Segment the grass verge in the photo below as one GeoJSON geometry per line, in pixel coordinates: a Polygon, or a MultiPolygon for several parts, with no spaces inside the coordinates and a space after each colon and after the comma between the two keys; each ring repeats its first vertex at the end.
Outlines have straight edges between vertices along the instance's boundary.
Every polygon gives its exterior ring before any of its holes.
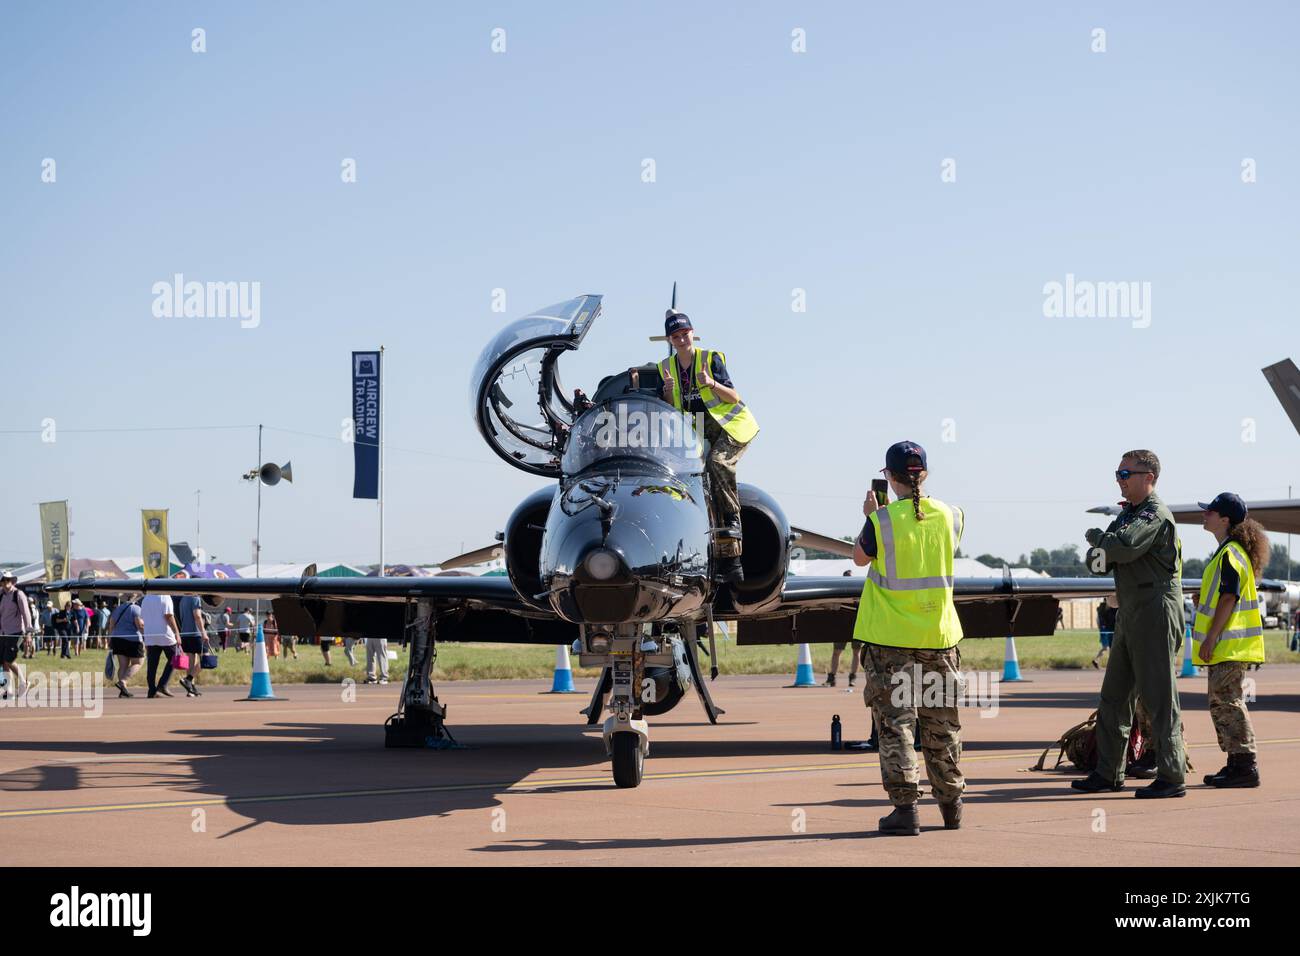
{"type": "MultiPolygon", "coordinates": [[[[444,644],[439,645],[434,681],[510,679],[550,679],[556,654],[553,648],[507,644],[444,644]]],[[[337,683],[347,678],[365,680],[365,648],[360,643],[353,649],[357,664],[349,664],[342,645],[331,650],[331,665],[326,668],[319,648],[311,645],[300,646],[297,659],[270,658],[272,683],[337,683]]],[[[1099,646],[1096,631],[1063,631],[1051,636],[1017,638],[1017,652],[1022,669],[1085,669],[1099,646]]],[[[741,647],[720,639],[717,646],[720,674],[794,674],[798,648],[789,645],[741,647]]],[[[228,650],[220,654],[219,668],[203,672],[199,685],[248,685],[251,679],[251,656],[228,650]]],[[[968,639],[961,644],[963,670],[1002,670],[1005,642],[999,639],[968,639]]],[[[34,660],[18,662],[30,669],[45,671],[94,671],[103,667],[106,650],[89,650],[69,662],[39,651],[34,660]]],[[[1287,636],[1279,632],[1267,632],[1265,640],[1269,663],[1300,663],[1300,654],[1287,650],[1287,636]]],[[[389,662],[389,679],[395,685],[405,678],[408,659],[405,649],[389,644],[399,658],[389,662]]],[[[821,680],[828,669],[833,647],[825,644],[812,646],[814,668],[821,680]]],[[[847,649],[840,660],[840,674],[848,673],[850,659],[847,649]]],[[[574,667],[576,677],[596,677],[597,671],[574,667]]],[[[132,679],[131,686],[144,684],[143,672],[132,679]]],[[[709,663],[706,657],[700,662],[707,674],[709,663]]]]}

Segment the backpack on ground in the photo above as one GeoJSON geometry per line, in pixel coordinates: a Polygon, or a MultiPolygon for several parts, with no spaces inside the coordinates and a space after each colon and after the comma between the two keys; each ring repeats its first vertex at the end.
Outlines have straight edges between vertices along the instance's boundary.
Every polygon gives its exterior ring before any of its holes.
{"type": "MultiPolygon", "coordinates": [[[[1059,747],[1057,759],[1052,769],[1058,769],[1063,759],[1067,759],[1077,768],[1088,773],[1097,767],[1096,727],[1098,711],[1093,711],[1087,719],[1067,730],[1056,742],[1045,749],[1031,770],[1042,771],[1048,754],[1053,747],[1059,747]]],[[[1135,720],[1130,732],[1126,755],[1126,768],[1139,760],[1147,749],[1147,742],[1140,732],[1138,725],[1135,720]]]]}

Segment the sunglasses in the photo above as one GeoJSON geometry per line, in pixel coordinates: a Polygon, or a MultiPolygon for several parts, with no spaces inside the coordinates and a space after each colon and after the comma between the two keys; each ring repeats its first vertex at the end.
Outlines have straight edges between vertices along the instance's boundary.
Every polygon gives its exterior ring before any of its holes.
{"type": "Polygon", "coordinates": [[[1148,470],[1119,469],[1115,473],[1116,480],[1126,480],[1136,474],[1153,474],[1153,472],[1148,470]]]}

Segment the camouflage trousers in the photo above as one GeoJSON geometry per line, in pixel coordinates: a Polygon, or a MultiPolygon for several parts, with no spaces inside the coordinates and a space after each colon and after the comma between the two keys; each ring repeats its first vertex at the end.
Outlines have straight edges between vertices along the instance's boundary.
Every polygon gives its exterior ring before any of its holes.
{"type": "Polygon", "coordinates": [[[877,725],[882,782],[894,806],[914,805],[920,797],[919,772],[914,746],[919,733],[927,775],[936,800],[949,804],[961,796],[966,786],[960,767],[960,721],[956,697],[961,691],[960,652],[956,647],[930,650],[891,647],[868,644],[863,648],[862,661],[865,680],[864,697],[877,725]],[[939,700],[928,688],[943,687],[939,700]],[[936,674],[937,678],[925,679],[927,674],[936,674]]]}
{"type": "MultiPolygon", "coordinates": [[[[714,507],[719,523],[724,526],[733,519],[738,520],[741,508],[737,487],[737,464],[749,445],[734,440],[711,415],[705,413],[705,437],[708,443],[707,468],[710,478],[714,507]]],[[[741,542],[737,539],[723,538],[718,541],[722,557],[733,557],[741,555],[741,542]]]]}
{"type": "Polygon", "coordinates": [[[1243,696],[1243,681],[1247,664],[1242,662],[1230,661],[1210,665],[1208,669],[1208,705],[1221,750],[1229,754],[1256,753],[1254,732],[1243,696]]]}

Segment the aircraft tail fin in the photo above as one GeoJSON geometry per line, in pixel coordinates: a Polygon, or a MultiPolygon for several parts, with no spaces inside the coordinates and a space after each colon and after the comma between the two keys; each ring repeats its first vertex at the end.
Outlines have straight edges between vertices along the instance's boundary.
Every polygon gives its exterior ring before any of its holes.
{"type": "Polygon", "coordinates": [[[1300,434],[1300,371],[1293,360],[1289,358],[1264,368],[1262,371],[1295,428],[1300,434]]]}

